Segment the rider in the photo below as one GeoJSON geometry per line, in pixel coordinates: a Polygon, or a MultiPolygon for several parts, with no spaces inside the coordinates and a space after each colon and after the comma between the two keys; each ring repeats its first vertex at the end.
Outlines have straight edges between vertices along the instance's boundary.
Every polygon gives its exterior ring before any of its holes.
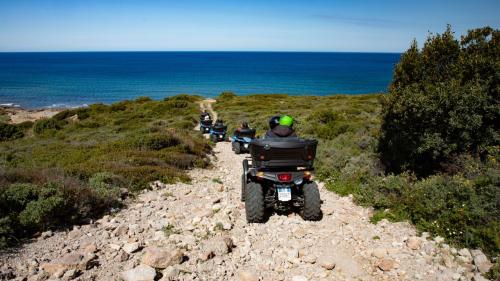
{"type": "Polygon", "coordinates": [[[279,125],[279,122],[280,116],[272,116],[269,121],[269,126],[271,130],[275,128],[275,127],[279,125]]]}
{"type": "Polygon", "coordinates": [[[211,120],[210,114],[206,111],[208,110],[204,110],[200,115],[200,120],[211,120]]]}
{"type": "MultiPolygon", "coordinates": [[[[267,138],[275,138],[298,137],[293,129],[293,118],[287,115],[286,115],[279,117],[279,125],[276,126],[268,131],[265,136],[267,138]]],[[[270,124],[271,126],[271,122],[270,120],[270,124]]]]}
{"type": "Polygon", "coordinates": [[[241,132],[240,131],[249,129],[249,126],[247,122],[242,122],[238,128],[236,130],[237,132],[241,132]]]}

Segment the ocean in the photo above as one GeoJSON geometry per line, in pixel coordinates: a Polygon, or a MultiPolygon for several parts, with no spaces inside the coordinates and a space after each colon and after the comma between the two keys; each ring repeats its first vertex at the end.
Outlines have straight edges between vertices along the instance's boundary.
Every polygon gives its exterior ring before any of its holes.
{"type": "Polygon", "coordinates": [[[156,99],[183,93],[200,95],[206,97],[217,97],[221,92],[230,91],[241,95],[265,93],[281,93],[299,95],[361,94],[386,92],[391,79],[394,67],[400,58],[400,54],[388,53],[315,53],[271,52],[76,52],[54,53],[0,53],[0,104],[11,104],[25,108],[62,107],[75,107],[93,103],[110,103],[126,99],[133,99],[140,96],[147,96],[156,99]]]}

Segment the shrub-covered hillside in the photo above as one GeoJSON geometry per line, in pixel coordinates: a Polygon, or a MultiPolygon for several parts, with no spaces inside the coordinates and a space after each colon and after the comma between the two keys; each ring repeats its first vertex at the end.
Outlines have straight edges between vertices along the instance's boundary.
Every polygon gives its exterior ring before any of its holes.
{"type": "Polygon", "coordinates": [[[199,114],[198,97],[188,96],[176,96],[160,101],[153,101],[148,98],[140,98],[134,101],[125,101],[110,105],[96,104],[86,108],[64,111],[49,119],[41,119],[33,124],[13,125],[0,123],[2,137],[0,143],[0,238],[3,243],[55,225],[77,222],[82,219],[98,215],[111,207],[118,206],[125,189],[134,191],[145,188],[150,181],[161,180],[165,182],[184,181],[189,180],[185,170],[194,167],[204,167],[209,164],[207,156],[211,149],[206,140],[193,130],[199,114]]]}
{"type": "Polygon", "coordinates": [[[267,121],[271,115],[288,114],[297,119],[296,130],[300,136],[319,138],[320,142],[316,164],[318,176],[327,183],[329,189],[343,195],[352,194],[357,203],[375,208],[374,222],[384,218],[392,220],[410,220],[420,230],[444,237],[455,245],[482,249],[493,257],[500,253],[500,205],[499,123],[499,42],[498,31],[487,28],[471,31],[458,42],[449,28],[444,34],[431,35],[421,51],[414,45],[402,55],[401,61],[396,67],[395,76],[388,95],[305,97],[277,95],[236,96],[230,93],[221,94],[216,105],[216,111],[234,128],[240,121],[247,121],[262,134],[267,127],[267,121]]]}

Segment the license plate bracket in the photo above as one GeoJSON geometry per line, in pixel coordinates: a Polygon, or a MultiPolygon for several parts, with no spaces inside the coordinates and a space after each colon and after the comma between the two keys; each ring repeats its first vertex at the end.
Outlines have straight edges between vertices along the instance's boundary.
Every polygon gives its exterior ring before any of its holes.
{"type": "Polygon", "coordinates": [[[289,201],[292,199],[291,194],[291,187],[289,186],[277,186],[278,200],[281,201],[289,201]]]}

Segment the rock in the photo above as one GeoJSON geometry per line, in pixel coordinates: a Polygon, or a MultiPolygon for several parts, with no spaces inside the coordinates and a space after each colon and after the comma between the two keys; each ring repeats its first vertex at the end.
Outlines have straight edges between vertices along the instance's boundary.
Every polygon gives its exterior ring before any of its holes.
{"type": "Polygon", "coordinates": [[[178,279],[178,275],[180,274],[180,270],[177,268],[173,266],[169,266],[164,270],[162,272],[163,277],[159,280],[162,281],[173,281],[178,279]]]}
{"type": "Polygon", "coordinates": [[[332,215],[334,212],[334,207],[332,206],[328,206],[323,209],[323,213],[328,216],[332,215]]]}
{"type": "Polygon", "coordinates": [[[160,248],[156,247],[149,247],[145,249],[145,254],[142,259],[142,263],[155,268],[164,269],[171,265],[180,264],[182,261],[184,256],[182,251],[178,249],[170,250],[160,248]]]}
{"type": "Polygon", "coordinates": [[[69,269],[71,270],[66,271],[63,276],[62,275],[63,280],[71,280],[75,278],[77,276],[78,272],[78,271],[74,269],[69,269]]]}
{"type": "Polygon", "coordinates": [[[461,258],[461,260],[467,263],[471,263],[473,260],[472,256],[470,252],[467,248],[462,248],[464,249],[459,250],[458,253],[461,258]]]}
{"type": "Polygon", "coordinates": [[[335,268],[336,264],[332,261],[323,261],[321,262],[320,263],[320,264],[323,268],[327,270],[331,270],[335,268]]]}
{"type": "Polygon", "coordinates": [[[121,246],[116,244],[108,244],[108,247],[112,249],[113,250],[117,251],[121,249],[121,246]]]}
{"type": "Polygon", "coordinates": [[[134,242],[132,243],[128,243],[126,244],[122,247],[123,251],[124,251],[129,254],[133,253],[139,250],[140,248],[140,244],[138,242],[134,242]]]}
{"type": "Polygon", "coordinates": [[[155,276],[156,278],[156,273],[155,269],[149,266],[145,265],[139,265],[139,266],[121,273],[121,278],[125,281],[154,281],[155,276]]]}
{"type": "Polygon", "coordinates": [[[492,266],[492,264],[484,254],[481,250],[477,249],[478,250],[472,250],[470,251],[475,265],[476,265],[479,272],[484,273],[488,272],[492,266]]]}
{"type": "Polygon", "coordinates": [[[43,239],[45,239],[49,237],[53,236],[53,232],[49,230],[48,231],[42,232],[41,237],[43,239]]]}
{"type": "Polygon", "coordinates": [[[78,253],[73,253],[65,255],[61,258],[56,260],[49,263],[45,263],[41,265],[42,269],[51,274],[52,275],[58,272],[62,271],[66,271],[71,269],[80,270],[86,270],[92,266],[91,262],[96,258],[95,254],[89,254],[85,255],[78,253]]]}
{"type": "Polygon", "coordinates": [[[82,253],[83,252],[85,254],[92,254],[97,252],[97,248],[96,244],[92,243],[88,245],[83,249],[82,253]]]}
{"type": "Polygon", "coordinates": [[[221,225],[223,225],[223,229],[226,230],[231,230],[232,228],[232,223],[228,222],[225,222],[221,225]]]}
{"type": "Polygon", "coordinates": [[[298,276],[293,276],[291,280],[294,281],[308,281],[308,279],[306,277],[297,275],[298,276]]]}
{"type": "Polygon", "coordinates": [[[116,260],[120,262],[123,262],[128,260],[129,258],[129,254],[127,252],[120,250],[116,256],[115,259],[116,260]]]}
{"type": "Polygon", "coordinates": [[[116,236],[125,236],[123,235],[127,234],[128,230],[128,226],[124,224],[119,225],[113,232],[113,235],[116,236]]]}
{"type": "Polygon", "coordinates": [[[436,243],[440,243],[444,242],[444,238],[439,236],[436,236],[434,239],[434,240],[436,243]]]}
{"type": "Polygon", "coordinates": [[[387,249],[383,248],[377,248],[373,250],[372,255],[373,256],[380,259],[385,257],[387,254],[387,249]]]}
{"type": "Polygon", "coordinates": [[[407,239],[409,240],[406,240],[406,243],[407,247],[413,250],[415,250],[419,249],[421,244],[421,240],[417,237],[413,236],[407,239]]]}
{"type": "Polygon", "coordinates": [[[315,256],[311,255],[307,255],[303,257],[302,260],[307,263],[313,264],[316,263],[317,259],[315,256]]]}
{"type": "MultiPolygon", "coordinates": [[[[49,273],[44,271],[42,271],[37,274],[29,277],[27,280],[28,281],[43,281],[49,279],[50,277],[49,273]]],[[[8,280],[10,279],[5,279],[8,280]]]]}
{"type": "Polygon", "coordinates": [[[378,268],[382,270],[383,271],[389,271],[395,268],[396,264],[395,261],[394,261],[390,259],[382,259],[378,264],[378,268]]]}
{"type": "Polygon", "coordinates": [[[206,252],[211,252],[216,256],[222,256],[232,251],[233,245],[234,247],[233,240],[229,237],[224,237],[218,236],[210,239],[205,242],[203,248],[205,253],[206,252]]]}
{"type": "Polygon", "coordinates": [[[199,259],[202,261],[206,261],[214,257],[215,256],[214,252],[210,250],[207,250],[203,252],[199,255],[199,259]]]}
{"type": "Polygon", "coordinates": [[[239,281],[259,281],[259,278],[254,274],[248,271],[239,271],[237,275],[239,281]]]}

